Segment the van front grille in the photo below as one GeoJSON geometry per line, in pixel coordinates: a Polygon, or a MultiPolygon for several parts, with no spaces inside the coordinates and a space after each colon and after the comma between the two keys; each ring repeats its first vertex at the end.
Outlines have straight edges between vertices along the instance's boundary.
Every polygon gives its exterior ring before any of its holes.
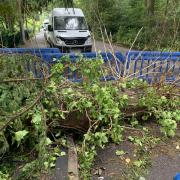
{"type": "Polygon", "coordinates": [[[65,39],[64,41],[66,45],[84,45],[86,40],[87,39],[82,38],[84,39],[65,39]]]}

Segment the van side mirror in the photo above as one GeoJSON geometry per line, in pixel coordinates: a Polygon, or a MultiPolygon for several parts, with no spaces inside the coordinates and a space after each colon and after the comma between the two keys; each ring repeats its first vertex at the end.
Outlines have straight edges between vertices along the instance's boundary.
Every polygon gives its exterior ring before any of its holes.
{"type": "Polygon", "coordinates": [[[51,25],[48,25],[48,31],[51,31],[49,32],[53,31],[53,29],[51,25]]]}

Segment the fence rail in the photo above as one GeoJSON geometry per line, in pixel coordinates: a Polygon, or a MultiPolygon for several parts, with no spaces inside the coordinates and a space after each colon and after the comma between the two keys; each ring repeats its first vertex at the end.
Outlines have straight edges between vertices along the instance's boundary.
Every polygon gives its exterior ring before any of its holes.
{"type": "MultiPolygon", "coordinates": [[[[176,81],[179,82],[180,76],[180,52],[167,52],[145,51],[133,51],[127,52],[124,56],[121,52],[117,52],[113,54],[109,52],[96,53],[94,52],[78,54],[70,53],[71,54],[60,53],[59,48],[17,48],[0,48],[0,55],[12,55],[16,54],[18,55],[25,54],[29,54],[33,56],[36,56],[41,59],[40,64],[36,61],[33,63],[29,63],[29,60],[27,58],[26,64],[26,68],[28,71],[32,70],[36,77],[41,77],[43,72],[38,72],[41,68],[43,63],[47,64],[49,69],[52,65],[58,61],[56,60],[61,60],[64,56],[68,56],[72,63],[76,63],[78,59],[82,57],[93,60],[94,59],[100,58],[104,60],[104,65],[110,67],[110,69],[113,69],[114,73],[111,73],[105,76],[103,76],[102,80],[114,80],[120,77],[125,76],[131,78],[140,78],[145,80],[150,83],[162,81],[168,82],[172,82],[176,81]]],[[[77,82],[82,81],[82,77],[78,75],[78,71],[71,72],[71,68],[67,68],[65,75],[69,80],[77,82]]]]}

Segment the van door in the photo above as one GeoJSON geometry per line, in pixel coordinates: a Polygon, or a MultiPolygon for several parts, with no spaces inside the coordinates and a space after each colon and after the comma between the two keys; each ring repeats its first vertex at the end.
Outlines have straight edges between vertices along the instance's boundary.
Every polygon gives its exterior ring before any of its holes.
{"type": "Polygon", "coordinates": [[[54,20],[53,22],[53,17],[52,15],[49,19],[48,33],[47,37],[48,35],[48,41],[51,46],[54,46],[55,44],[54,31],[54,22],[53,24],[54,20]]]}

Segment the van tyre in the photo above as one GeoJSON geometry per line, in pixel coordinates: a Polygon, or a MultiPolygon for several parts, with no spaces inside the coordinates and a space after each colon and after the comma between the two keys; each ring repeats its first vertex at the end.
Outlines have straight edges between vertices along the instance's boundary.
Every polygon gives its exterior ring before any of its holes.
{"type": "Polygon", "coordinates": [[[51,49],[52,47],[53,49],[54,45],[50,43],[50,45],[49,43],[51,49]]]}

